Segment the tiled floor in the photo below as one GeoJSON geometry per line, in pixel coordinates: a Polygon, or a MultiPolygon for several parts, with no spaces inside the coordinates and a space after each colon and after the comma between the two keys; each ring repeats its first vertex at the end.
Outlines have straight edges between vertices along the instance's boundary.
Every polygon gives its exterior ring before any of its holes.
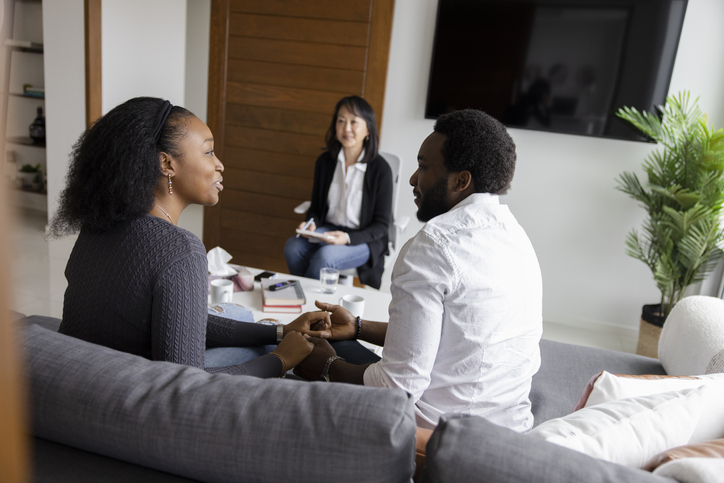
{"type": "MultiPolygon", "coordinates": [[[[18,213],[12,237],[14,244],[14,257],[15,267],[13,276],[15,296],[15,310],[22,313],[61,317],[63,296],[66,286],[66,281],[63,274],[66,262],[74,242],[74,237],[60,240],[46,240],[43,235],[47,221],[45,213],[27,210],[18,213]]],[[[635,330],[612,327],[598,327],[590,329],[551,322],[544,322],[543,338],[547,339],[593,347],[598,347],[627,352],[635,352],[637,335],[635,330]]]]}

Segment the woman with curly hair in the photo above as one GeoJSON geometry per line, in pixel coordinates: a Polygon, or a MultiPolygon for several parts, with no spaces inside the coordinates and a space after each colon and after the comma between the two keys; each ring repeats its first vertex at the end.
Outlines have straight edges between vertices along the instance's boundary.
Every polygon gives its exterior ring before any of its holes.
{"type": "Polygon", "coordinates": [[[325,234],[323,241],[307,236],[290,238],[285,245],[284,253],[290,273],[311,278],[319,278],[321,268],[328,267],[341,269],[357,268],[360,281],[375,288],[379,288],[384,267],[384,257],[388,252],[388,236],[391,217],[393,182],[392,172],[388,164],[378,153],[378,136],[374,111],[367,101],[358,96],[348,96],[338,102],[325,138],[327,149],[316,160],[311,205],[306,215],[307,222],[298,227],[325,234]]]}
{"type": "Polygon", "coordinates": [[[167,361],[203,368],[208,371],[269,377],[281,376],[310,353],[312,346],[300,332],[310,333],[310,324],[329,318],[325,312],[308,312],[280,330],[272,326],[241,322],[207,314],[207,260],[204,246],[195,235],[176,226],[182,211],[190,204],[215,205],[223,188],[223,165],[214,153],[214,139],[208,127],[188,110],[158,98],[138,97],[123,103],[106,114],[81,136],[73,150],[65,188],[61,195],[59,208],[51,223],[49,234],[56,237],[79,233],[65,271],[67,282],[60,333],[155,360],[167,361]],[[247,347],[255,350],[225,367],[205,368],[205,350],[212,347],[247,347]],[[263,345],[279,343],[271,354],[264,354],[263,345]]]}

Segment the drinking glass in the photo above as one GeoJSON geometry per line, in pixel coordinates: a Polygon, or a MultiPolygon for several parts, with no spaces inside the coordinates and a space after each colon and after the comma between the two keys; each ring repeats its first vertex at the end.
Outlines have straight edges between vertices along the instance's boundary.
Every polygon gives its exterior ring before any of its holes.
{"type": "Polygon", "coordinates": [[[339,277],[339,270],[332,268],[324,267],[320,271],[321,292],[325,294],[333,294],[336,290],[339,277]]]}

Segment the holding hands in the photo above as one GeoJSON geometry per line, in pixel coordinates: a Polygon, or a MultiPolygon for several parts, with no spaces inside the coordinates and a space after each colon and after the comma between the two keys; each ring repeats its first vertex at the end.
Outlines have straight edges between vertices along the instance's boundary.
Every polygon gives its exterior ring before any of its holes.
{"type": "Polygon", "coordinates": [[[273,353],[281,358],[284,362],[285,371],[296,366],[293,373],[308,380],[318,380],[329,357],[334,356],[335,351],[326,339],[335,340],[355,340],[357,333],[357,319],[346,309],[338,305],[315,301],[315,305],[321,310],[303,314],[292,322],[284,326],[284,338],[277,348],[273,353]]]}
{"type": "Polygon", "coordinates": [[[282,372],[285,373],[303,361],[314,349],[314,345],[309,341],[309,337],[299,332],[291,332],[284,336],[284,337],[275,350],[270,353],[281,359],[283,367],[282,372]]]}
{"type": "Polygon", "coordinates": [[[355,340],[357,333],[357,319],[348,310],[338,305],[315,301],[315,305],[330,316],[330,325],[324,329],[320,329],[318,337],[333,340],[355,340]]]}
{"type": "Polygon", "coordinates": [[[325,365],[328,359],[336,354],[334,348],[325,340],[317,338],[310,338],[309,341],[313,345],[313,349],[309,355],[295,367],[294,374],[307,380],[311,381],[315,381],[319,380],[325,365]]]}
{"type": "Polygon", "coordinates": [[[290,323],[284,326],[284,337],[290,332],[300,332],[300,333],[315,337],[324,337],[332,324],[330,315],[327,311],[319,310],[321,311],[308,312],[301,315],[296,319],[290,323]]]}

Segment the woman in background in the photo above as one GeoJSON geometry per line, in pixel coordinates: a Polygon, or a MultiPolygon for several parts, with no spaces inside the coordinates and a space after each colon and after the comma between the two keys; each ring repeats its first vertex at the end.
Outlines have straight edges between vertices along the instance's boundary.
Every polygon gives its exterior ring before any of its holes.
{"type": "Polygon", "coordinates": [[[215,205],[223,188],[223,165],[215,155],[213,135],[205,123],[185,109],[158,98],[140,97],[125,102],[106,114],[81,136],[72,153],[66,186],[61,195],[59,209],[51,223],[50,235],[57,237],[79,232],[65,271],[68,284],[64,299],[63,318],[59,332],[88,341],[148,358],[204,368],[208,371],[269,377],[281,376],[310,353],[312,346],[299,331],[307,331],[311,323],[329,318],[323,311],[304,314],[291,324],[277,327],[240,322],[207,314],[207,259],[204,246],[195,235],[176,226],[182,211],[190,204],[215,205]],[[205,368],[205,348],[210,347],[257,347],[279,343],[270,355],[262,355],[252,350],[232,366],[205,368]]]}
{"type": "Polygon", "coordinates": [[[378,136],[374,112],[365,100],[357,96],[342,98],[337,104],[325,138],[327,150],[316,160],[311,205],[306,215],[306,221],[298,226],[326,235],[321,240],[310,236],[292,237],[286,243],[284,253],[290,273],[311,278],[319,278],[321,268],[330,267],[342,270],[356,267],[362,283],[379,289],[384,265],[384,257],[388,252],[388,237],[392,205],[392,175],[389,165],[378,153],[378,136]]]}

